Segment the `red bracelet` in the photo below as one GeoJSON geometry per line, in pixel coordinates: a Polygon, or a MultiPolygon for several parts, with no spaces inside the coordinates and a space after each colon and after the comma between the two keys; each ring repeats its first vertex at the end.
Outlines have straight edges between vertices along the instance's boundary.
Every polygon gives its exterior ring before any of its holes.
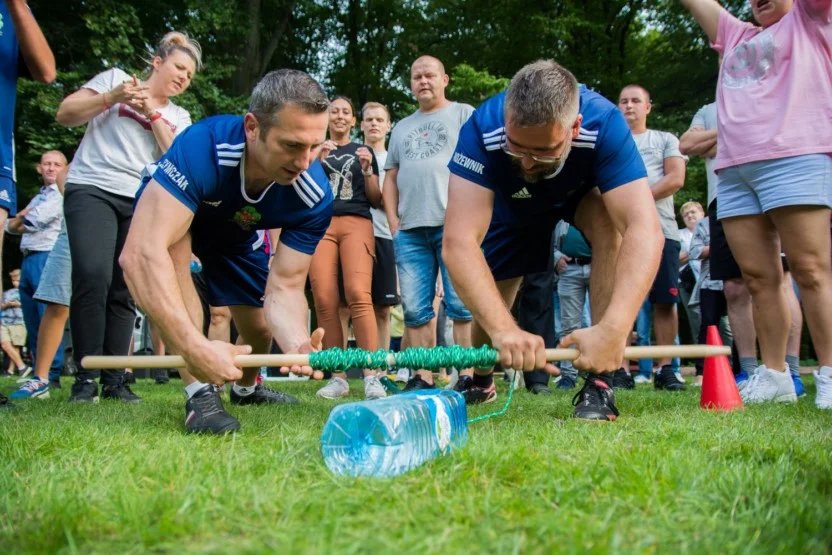
{"type": "Polygon", "coordinates": [[[110,107],[107,102],[106,97],[106,92],[102,94],[102,97],[104,105],[104,111],[110,110],[109,109],[110,107]]]}
{"type": "Polygon", "coordinates": [[[151,122],[154,122],[159,119],[163,117],[162,116],[161,112],[157,111],[156,111],[154,115],[149,118],[151,122]]]}

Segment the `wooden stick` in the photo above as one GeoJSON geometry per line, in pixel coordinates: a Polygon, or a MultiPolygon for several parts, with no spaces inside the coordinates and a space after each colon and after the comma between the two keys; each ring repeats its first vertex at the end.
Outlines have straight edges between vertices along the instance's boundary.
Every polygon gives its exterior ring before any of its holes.
{"type": "MultiPolygon", "coordinates": [[[[185,360],[179,356],[87,356],[80,362],[84,369],[115,369],[128,368],[139,369],[162,368],[185,368],[185,360]]],[[[630,347],[625,349],[625,358],[629,359],[694,358],[723,355],[729,356],[731,352],[730,347],[702,345],[630,347]]],[[[309,356],[305,354],[280,354],[274,355],[259,354],[255,355],[239,355],[234,359],[238,367],[260,367],[303,366],[309,364],[309,356]]],[[[575,349],[557,349],[546,349],[547,360],[551,362],[573,360],[578,357],[579,351],[575,349]]],[[[395,363],[394,356],[388,355],[388,364],[392,367],[395,363]]]]}

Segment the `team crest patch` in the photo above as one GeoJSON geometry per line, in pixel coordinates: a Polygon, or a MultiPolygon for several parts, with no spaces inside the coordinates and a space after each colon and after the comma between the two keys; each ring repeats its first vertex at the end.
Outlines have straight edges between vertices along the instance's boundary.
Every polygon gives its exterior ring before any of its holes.
{"type": "Polygon", "coordinates": [[[259,222],[262,217],[253,206],[246,206],[234,214],[232,221],[244,230],[247,231],[251,231],[253,227],[259,222]]]}

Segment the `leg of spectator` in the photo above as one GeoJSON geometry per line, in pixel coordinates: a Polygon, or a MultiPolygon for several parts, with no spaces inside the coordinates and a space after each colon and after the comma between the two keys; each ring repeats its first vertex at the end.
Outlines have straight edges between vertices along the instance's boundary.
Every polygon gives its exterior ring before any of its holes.
{"type": "Polygon", "coordinates": [[[391,305],[374,305],[374,312],[377,329],[379,347],[383,349],[390,349],[390,321],[391,305]]]}
{"type": "MultiPolygon", "coordinates": [[[[115,248],[114,257],[111,261],[112,267],[112,278],[106,302],[106,323],[103,348],[105,355],[121,355],[132,354],[132,343],[136,318],[136,307],[128,288],[118,259],[121,253],[132,220],[133,200],[125,197],[114,201],[118,217],[118,227],[115,248]]],[[[120,373],[111,371],[103,374],[101,380],[102,384],[119,384],[122,380],[120,373]]]]}
{"type": "MultiPolygon", "coordinates": [[[[560,339],[582,326],[582,316],[585,303],[586,291],[583,275],[583,267],[576,264],[568,264],[559,277],[557,288],[560,301],[562,329],[560,339]]],[[[570,361],[563,361],[561,365],[562,375],[570,377],[577,382],[578,373],[570,361]]]]}
{"type": "Polygon", "coordinates": [[[344,341],[343,334],[338,314],[338,310],[340,303],[340,296],[338,290],[338,241],[335,227],[338,225],[338,220],[334,219],[324,238],[318,245],[311,262],[309,276],[313,293],[318,323],[325,331],[323,343],[324,348],[343,347],[344,341]]]}
{"type": "Polygon", "coordinates": [[[724,291],[726,297],[728,316],[733,334],[733,339],[740,359],[753,359],[756,367],[757,351],[756,345],[757,339],[753,319],[751,296],[749,289],[742,278],[736,278],[723,281],[724,291]]]}
{"type": "Polygon", "coordinates": [[[69,306],[53,303],[47,303],[38,331],[38,351],[35,360],[35,374],[43,380],[47,379],[50,373],[50,368],[54,366],[53,362],[59,353],[62,355],[63,347],[63,339],[66,322],[69,317],[69,306]]]}
{"type": "Polygon", "coordinates": [[[25,256],[22,262],[20,279],[18,287],[22,312],[27,333],[27,344],[32,357],[36,358],[37,348],[37,336],[41,315],[38,304],[33,297],[36,290],[42,267],[40,260],[41,254],[45,257],[48,253],[38,253],[25,256]]]}
{"type": "Polygon", "coordinates": [[[829,230],[830,210],[824,207],[793,206],[771,210],[770,216],[780,235],[782,243],[792,274],[800,290],[806,319],[820,366],[832,366],[832,314],[829,309],[832,304],[832,262],[830,258],[830,235],[829,230]]]}
{"type": "Polygon", "coordinates": [[[769,369],[780,371],[785,368],[786,347],[790,322],[787,302],[782,286],[783,274],[780,262],[780,238],[770,218],[766,215],[755,215],[726,218],[722,222],[731,250],[739,265],[751,295],[754,325],[759,339],[762,363],[769,369]]]}
{"type": "Polygon", "coordinates": [[[344,304],[340,304],[338,311],[339,320],[341,327],[342,331],[342,335],[344,339],[344,343],[341,347],[347,349],[349,342],[349,334],[350,314],[350,310],[348,305],[344,304]]]}
{"type": "MultiPolygon", "coordinates": [[[[340,260],[343,271],[345,296],[349,308],[358,347],[365,350],[375,351],[378,347],[377,327],[373,310],[371,289],[375,249],[371,220],[355,216],[346,216],[344,221],[347,225],[339,245],[340,251],[340,260]]],[[[364,376],[374,375],[374,371],[364,369],[364,376]]]]}
{"type": "MultiPolygon", "coordinates": [[[[65,217],[72,261],[72,290],[70,320],[73,343],[73,356],[79,369],[75,383],[97,379],[101,372],[83,370],[80,363],[84,356],[104,354],[104,339],[107,323],[106,307],[112,278],[118,232],[117,212],[102,194],[97,194],[98,189],[91,186],[73,186],[67,188],[64,203],[65,217]]],[[[124,347],[128,344],[125,338],[124,347]]]]}
{"type": "Polygon", "coordinates": [[[799,361],[801,338],[802,338],[803,316],[800,303],[794,291],[793,280],[790,272],[784,274],[784,280],[783,285],[788,304],[791,322],[787,344],[787,358],[796,357],[799,361]]]}
{"type": "MultiPolygon", "coordinates": [[[[22,370],[25,366],[21,356],[19,348],[13,345],[11,342],[3,341],[0,346],[14,364],[18,371],[22,370]]],[[[45,377],[41,379],[46,379],[45,377]]]]}
{"type": "MultiPolygon", "coordinates": [[[[653,318],[652,317],[652,304],[648,298],[644,302],[636,318],[637,346],[651,346],[651,334],[653,318]]],[[[652,359],[639,359],[639,375],[648,380],[651,380],[653,375],[653,367],[654,363],[652,359]]]]}
{"type": "MultiPolygon", "coordinates": [[[[676,340],[678,325],[678,321],[675,304],[664,304],[654,303],[653,307],[654,311],[654,331],[656,339],[656,345],[674,345],[676,340]]],[[[671,357],[658,360],[657,365],[662,366],[671,364],[671,357]]]]}

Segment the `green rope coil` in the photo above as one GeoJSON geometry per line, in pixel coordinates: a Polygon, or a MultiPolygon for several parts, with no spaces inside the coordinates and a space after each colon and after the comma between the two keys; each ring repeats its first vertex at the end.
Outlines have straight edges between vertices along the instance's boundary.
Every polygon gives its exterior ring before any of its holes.
{"type": "Polygon", "coordinates": [[[385,369],[390,366],[387,356],[392,355],[396,366],[414,369],[437,370],[444,367],[465,368],[491,368],[500,360],[496,350],[486,346],[475,348],[464,348],[457,345],[447,347],[423,348],[412,348],[397,352],[381,350],[373,351],[335,348],[309,353],[310,365],[316,369],[333,372],[342,372],[352,368],[364,368],[374,370],[385,369]]]}

